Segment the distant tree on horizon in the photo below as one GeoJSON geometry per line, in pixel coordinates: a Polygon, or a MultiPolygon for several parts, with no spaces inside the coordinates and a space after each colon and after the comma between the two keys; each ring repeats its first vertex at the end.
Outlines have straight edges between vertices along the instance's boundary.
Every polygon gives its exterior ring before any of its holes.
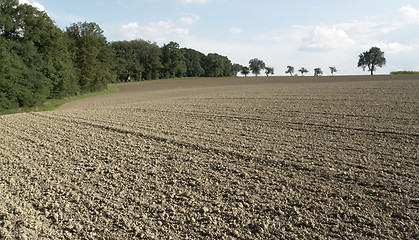
{"type": "Polygon", "coordinates": [[[269,76],[269,74],[272,74],[273,76],[274,72],[274,68],[272,67],[266,67],[265,70],[266,75],[269,76]]]}
{"type": "Polygon", "coordinates": [[[298,70],[302,75],[303,77],[304,75],[304,73],[308,73],[309,71],[305,68],[303,67],[298,70]]]}
{"type": "Polygon", "coordinates": [[[255,76],[258,76],[260,73],[260,71],[265,69],[266,67],[265,63],[263,61],[256,58],[249,60],[249,68],[255,76]]]}
{"type": "Polygon", "coordinates": [[[243,70],[243,66],[239,64],[235,63],[237,64],[233,64],[232,67],[232,71],[235,76],[237,76],[237,74],[243,70]]]}
{"type": "Polygon", "coordinates": [[[322,72],[321,68],[315,68],[314,71],[314,76],[319,76],[323,75],[323,70],[322,72]]]}
{"type": "Polygon", "coordinates": [[[248,67],[244,66],[243,67],[241,73],[241,74],[245,75],[246,78],[249,73],[250,75],[250,69],[248,67]]]}
{"type": "Polygon", "coordinates": [[[386,60],[384,56],[384,52],[381,51],[380,48],[376,47],[372,47],[369,51],[364,52],[359,55],[358,67],[362,67],[365,72],[366,67],[371,73],[373,76],[373,72],[377,70],[377,67],[382,67],[386,65],[386,60]]]}
{"type": "Polygon", "coordinates": [[[336,71],[337,73],[337,70],[335,66],[331,67],[329,67],[332,75],[333,76],[336,71]]]}
{"type": "Polygon", "coordinates": [[[287,66],[287,71],[284,72],[287,73],[291,75],[292,77],[294,72],[294,67],[292,66],[287,66]]]}

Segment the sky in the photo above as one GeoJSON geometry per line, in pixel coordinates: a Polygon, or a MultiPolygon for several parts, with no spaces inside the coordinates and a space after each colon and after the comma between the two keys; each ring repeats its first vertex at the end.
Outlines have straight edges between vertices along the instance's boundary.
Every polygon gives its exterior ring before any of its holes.
{"type": "Polygon", "coordinates": [[[302,0],[298,1],[268,0],[251,1],[247,0],[73,0],[18,0],[22,3],[28,3],[47,13],[62,30],[74,23],[81,22],[95,22],[104,30],[104,34],[108,41],[115,41],[141,39],[155,42],[160,46],[171,41],[179,43],[181,47],[191,48],[204,53],[217,53],[228,57],[232,62],[247,66],[250,59],[257,58],[264,61],[266,65],[275,68],[275,75],[284,75],[288,65],[293,66],[297,70],[305,66],[309,71],[308,75],[314,75],[314,68],[321,68],[325,75],[330,75],[329,66],[335,66],[338,71],[335,75],[360,75],[369,73],[357,67],[359,53],[367,51],[372,47],[379,47],[385,54],[387,61],[386,66],[377,70],[375,74],[387,74],[392,71],[405,70],[419,70],[419,0],[394,0],[390,1],[376,0],[302,0]]]}

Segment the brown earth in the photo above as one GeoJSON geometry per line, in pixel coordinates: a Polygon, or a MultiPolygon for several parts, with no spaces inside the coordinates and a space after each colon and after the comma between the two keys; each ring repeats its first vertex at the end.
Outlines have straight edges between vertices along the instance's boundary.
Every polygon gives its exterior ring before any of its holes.
{"type": "Polygon", "coordinates": [[[419,75],[405,76],[298,77],[278,77],[169,80],[115,85],[121,89],[118,93],[72,102],[52,112],[0,116],[0,239],[300,239],[419,239],[419,75]]]}

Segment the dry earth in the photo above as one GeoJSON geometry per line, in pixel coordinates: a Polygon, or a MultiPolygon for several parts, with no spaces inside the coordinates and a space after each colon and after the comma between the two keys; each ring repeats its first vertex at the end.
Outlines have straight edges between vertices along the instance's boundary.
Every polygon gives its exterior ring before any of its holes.
{"type": "Polygon", "coordinates": [[[160,81],[117,85],[121,90],[117,93],[70,103],[52,112],[0,116],[0,239],[300,239],[419,239],[419,233],[419,96],[419,75],[408,76],[300,77],[296,78],[280,77],[164,80],[160,81]]]}

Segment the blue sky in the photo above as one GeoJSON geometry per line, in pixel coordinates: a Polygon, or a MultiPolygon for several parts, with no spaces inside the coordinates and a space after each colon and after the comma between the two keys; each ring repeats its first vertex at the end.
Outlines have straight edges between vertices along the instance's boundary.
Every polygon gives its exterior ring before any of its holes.
{"type": "Polygon", "coordinates": [[[183,47],[192,48],[205,53],[215,52],[228,57],[232,62],[247,65],[250,59],[258,58],[264,61],[267,65],[275,68],[275,75],[285,75],[286,66],[290,65],[298,69],[302,66],[310,70],[309,75],[313,74],[316,67],[321,67],[325,75],[329,75],[329,66],[336,66],[339,75],[356,74],[369,74],[356,67],[359,54],[374,46],[381,48],[387,59],[387,66],[376,73],[388,73],[395,70],[419,70],[419,0],[409,0],[386,1],[380,0],[306,0],[298,1],[264,0],[257,1],[241,0],[103,0],[99,1],[87,0],[20,0],[47,11],[50,16],[60,28],[64,29],[72,23],[88,21],[97,23],[104,31],[105,35],[109,41],[141,39],[152,41],[160,45],[173,41],[178,42],[183,47]]]}

